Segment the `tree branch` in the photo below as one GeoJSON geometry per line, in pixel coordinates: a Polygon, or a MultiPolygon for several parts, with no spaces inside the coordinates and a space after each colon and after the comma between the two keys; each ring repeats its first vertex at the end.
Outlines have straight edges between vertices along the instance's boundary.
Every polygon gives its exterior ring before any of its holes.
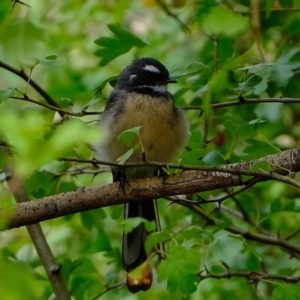
{"type": "Polygon", "coordinates": [[[225,279],[223,278],[229,279],[233,277],[239,277],[248,279],[250,283],[255,283],[259,281],[266,280],[271,280],[282,281],[288,283],[294,283],[294,284],[300,281],[300,276],[288,276],[272,274],[250,271],[237,271],[229,270],[226,272],[216,274],[206,271],[207,274],[203,274],[205,271],[199,274],[198,275],[201,280],[207,279],[210,278],[221,279],[225,279]]]}
{"type": "MultiPolygon", "coordinates": [[[[7,70],[23,79],[31,86],[45,99],[47,103],[54,107],[61,109],[61,108],[49,94],[33,80],[22,70],[18,70],[5,63],[1,61],[0,62],[0,67],[7,70]]],[[[64,115],[64,113],[60,112],[59,113],[62,118],[64,115]]]]}
{"type": "Polygon", "coordinates": [[[90,115],[99,115],[103,113],[101,112],[97,111],[87,111],[73,112],[54,106],[40,102],[36,100],[32,99],[27,96],[25,97],[21,97],[11,96],[10,99],[12,99],[30,102],[49,109],[53,111],[57,111],[61,116],[65,115],[69,115],[79,117],[90,115]]]}
{"type": "Polygon", "coordinates": [[[180,26],[183,32],[186,33],[190,34],[191,33],[189,27],[181,21],[177,15],[172,12],[171,11],[168,7],[164,2],[160,0],[156,0],[156,3],[163,9],[166,14],[174,19],[180,26]]]}
{"type": "Polygon", "coordinates": [[[129,185],[124,186],[124,190],[119,188],[119,183],[114,183],[103,186],[84,188],[74,191],[46,197],[38,200],[18,204],[10,216],[5,215],[0,210],[0,217],[7,220],[7,228],[2,228],[2,230],[23,226],[66,215],[97,208],[120,204],[128,202],[134,202],[141,201],[141,194],[143,200],[154,199],[171,195],[190,194],[222,188],[244,185],[242,174],[247,174],[253,176],[264,177],[262,180],[273,179],[279,176],[289,179],[289,177],[282,175],[288,175],[292,172],[300,171],[300,147],[295,149],[282,152],[278,154],[268,156],[264,158],[243,163],[231,164],[216,168],[203,167],[205,171],[197,170],[193,170],[165,178],[151,178],[131,180],[129,185]],[[263,171],[259,172],[248,171],[252,165],[261,161],[270,162],[273,166],[272,172],[263,171]]]}
{"type": "MultiPolygon", "coordinates": [[[[235,226],[228,226],[223,229],[235,234],[240,235],[245,238],[245,239],[263,243],[263,244],[272,245],[278,246],[287,251],[299,259],[300,257],[300,247],[291,243],[289,243],[286,239],[271,235],[269,235],[247,231],[235,226]]],[[[201,208],[191,203],[185,203],[184,205],[192,210],[208,222],[209,225],[216,225],[219,220],[215,218],[206,212],[201,208]]]]}
{"type": "MultiPolygon", "coordinates": [[[[247,98],[239,97],[239,100],[226,102],[216,103],[211,105],[210,108],[212,109],[216,109],[233,106],[237,106],[247,104],[269,103],[280,103],[291,104],[300,103],[300,98],[291,98],[287,97],[275,98],[247,98]]],[[[199,105],[191,105],[189,106],[181,106],[182,109],[189,110],[203,110],[203,106],[199,105]]]]}
{"type": "MultiPolygon", "coordinates": [[[[57,264],[47,241],[40,225],[41,224],[35,224],[31,225],[27,225],[26,228],[28,232],[36,250],[39,257],[44,267],[55,294],[58,300],[69,300],[71,299],[65,282],[60,271],[60,265],[57,264]]],[[[26,193],[24,185],[21,179],[12,173],[11,167],[6,166],[4,170],[7,177],[7,184],[9,188],[14,196],[16,202],[26,204],[29,200],[29,199],[26,193]]],[[[1,140],[0,147],[0,151],[4,153],[9,156],[11,155],[9,148],[1,140]]]]}

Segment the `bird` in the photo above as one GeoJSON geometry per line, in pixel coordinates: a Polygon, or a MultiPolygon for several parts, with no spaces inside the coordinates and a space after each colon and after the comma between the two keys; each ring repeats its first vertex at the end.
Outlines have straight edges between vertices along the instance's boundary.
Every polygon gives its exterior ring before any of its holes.
{"type": "MultiPolygon", "coordinates": [[[[136,148],[126,162],[134,163],[152,161],[166,163],[170,163],[182,152],[188,141],[189,135],[189,124],[185,115],[181,109],[175,105],[174,97],[167,89],[167,85],[178,82],[170,76],[169,72],[163,64],[154,58],[145,57],[135,60],[121,72],[117,82],[109,97],[104,110],[102,124],[106,134],[105,140],[101,146],[102,157],[107,161],[115,163],[125,153],[140,141],[143,147],[136,148]],[[140,139],[136,138],[130,146],[121,142],[118,138],[121,133],[134,127],[140,127],[140,139]]],[[[127,274],[127,287],[130,292],[147,291],[152,285],[152,275],[150,270],[145,276],[145,280],[132,279],[128,274],[139,266],[146,262],[149,254],[146,252],[145,243],[148,233],[142,223],[128,233],[123,233],[122,252],[123,267],[127,274]]],[[[156,200],[147,200],[124,204],[124,218],[141,217],[147,220],[156,222],[156,230],[160,230],[160,224],[156,200]]],[[[127,168],[112,167],[113,181],[120,181],[121,185],[133,179],[157,176],[162,169],[151,166],[139,166],[127,168]]]]}

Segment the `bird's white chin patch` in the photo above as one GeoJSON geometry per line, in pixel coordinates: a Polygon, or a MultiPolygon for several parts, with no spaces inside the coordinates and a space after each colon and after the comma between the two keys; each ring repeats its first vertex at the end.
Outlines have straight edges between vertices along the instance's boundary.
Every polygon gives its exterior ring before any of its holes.
{"type": "Polygon", "coordinates": [[[167,91],[167,86],[165,85],[159,85],[151,86],[153,85],[149,86],[151,85],[145,85],[142,87],[148,87],[152,89],[154,90],[152,91],[163,93],[167,91]]]}

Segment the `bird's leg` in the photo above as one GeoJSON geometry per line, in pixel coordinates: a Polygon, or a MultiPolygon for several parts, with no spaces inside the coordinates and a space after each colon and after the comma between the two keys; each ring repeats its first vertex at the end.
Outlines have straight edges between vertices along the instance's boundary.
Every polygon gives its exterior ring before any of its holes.
{"type": "Polygon", "coordinates": [[[165,182],[168,176],[167,172],[162,168],[164,167],[159,167],[155,170],[154,175],[155,176],[156,176],[163,179],[163,184],[165,184],[165,182]]]}
{"type": "Polygon", "coordinates": [[[114,182],[118,182],[119,180],[119,189],[121,189],[125,195],[125,185],[127,184],[129,187],[130,185],[126,175],[125,169],[123,168],[117,167],[119,168],[112,169],[113,181],[114,182]]]}

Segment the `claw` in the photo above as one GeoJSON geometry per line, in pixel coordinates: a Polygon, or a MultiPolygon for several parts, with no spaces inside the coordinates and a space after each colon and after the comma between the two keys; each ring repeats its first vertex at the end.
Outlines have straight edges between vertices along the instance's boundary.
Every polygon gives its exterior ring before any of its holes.
{"type": "Polygon", "coordinates": [[[162,168],[164,167],[159,167],[155,170],[154,175],[156,176],[163,179],[163,183],[164,185],[168,176],[167,172],[162,168]]]}
{"type": "Polygon", "coordinates": [[[125,189],[126,183],[129,187],[130,185],[130,184],[127,178],[126,174],[125,169],[121,168],[114,168],[116,169],[112,169],[113,181],[114,182],[118,182],[119,180],[119,189],[121,189],[125,196],[125,189]]]}

